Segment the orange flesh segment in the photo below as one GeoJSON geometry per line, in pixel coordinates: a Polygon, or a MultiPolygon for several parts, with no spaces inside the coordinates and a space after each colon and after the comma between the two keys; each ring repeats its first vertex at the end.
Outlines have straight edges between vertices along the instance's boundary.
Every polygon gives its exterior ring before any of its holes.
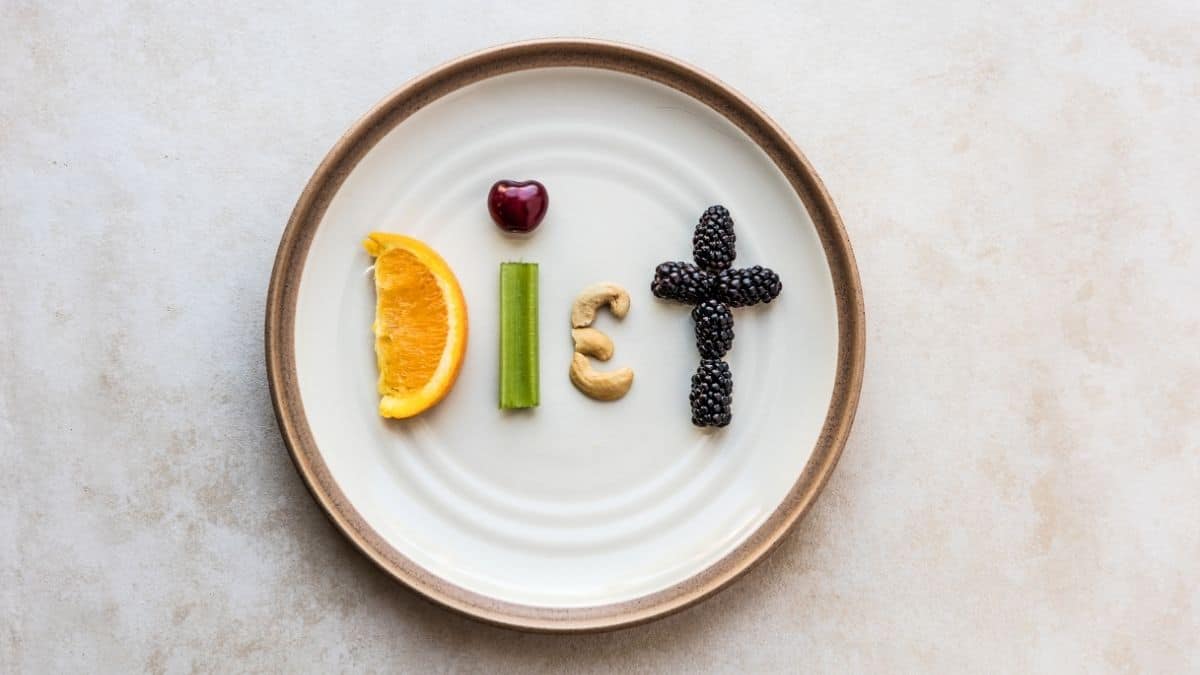
{"type": "Polygon", "coordinates": [[[393,249],[382,254],[376,261],[378,342],[377,351],[381,373],[380,394],[404,393],[421,390],[435,374],[444,351],[448,332],[447,309],[435,277],[409,251],[393,249]]]}

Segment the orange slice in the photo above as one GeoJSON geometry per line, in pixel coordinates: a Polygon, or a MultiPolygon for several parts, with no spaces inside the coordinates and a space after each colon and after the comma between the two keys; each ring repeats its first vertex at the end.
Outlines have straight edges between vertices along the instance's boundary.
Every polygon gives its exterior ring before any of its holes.
{"type": "Polygon", "coordinates": [[[406,418],[419,414],[436,404],[449,392],[457,377],[465,354],[468,328],[466,303],[458,282],[448,265],[437,253],[420,241],[403,235],[373,232],[363,241],[367,252],[375,257],[376,315],[373,327],[378,370],[379,414],[385,418],[406,418]]]}

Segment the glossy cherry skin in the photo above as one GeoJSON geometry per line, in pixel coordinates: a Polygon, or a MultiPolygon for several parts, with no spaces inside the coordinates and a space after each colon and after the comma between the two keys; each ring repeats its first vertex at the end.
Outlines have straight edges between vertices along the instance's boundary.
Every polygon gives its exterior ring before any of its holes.
{"type": "Polygon", "coordinates": [[[549,199],[547,190],[540,182],[532,180],[526,181],[500,180],[491,187],[488,196],[488,209],[493,219],[502,230],[511,233],[529,233],[536,229],[543,219],[548,209],[549,199]]]}

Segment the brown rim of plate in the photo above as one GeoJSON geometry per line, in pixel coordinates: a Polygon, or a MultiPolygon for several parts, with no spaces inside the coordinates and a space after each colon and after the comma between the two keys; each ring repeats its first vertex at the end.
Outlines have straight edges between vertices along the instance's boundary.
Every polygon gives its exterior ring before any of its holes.
{"type": "Polygon", "coordinates": [[[361,552],[389,574],[432,601],[484,622],[530,631],[549,632],[603,631],[635,625],[671,614],[703,600],[738,578],[771,551],[811,506],[834,469],[851,428],[860,393],[865,359],[865,318],[861,288],[853,252],[836,209],[816,173],[785,133],[758,108],[718,79],[670,57],[623,44],[585,39],[546,39],[499,46],[459,58],[416,78],[385,98],[347,131],[317,168],[295,206],[281,240],[272,272],[266,308],[265,343],[268,379],[278,425],[296,467],[312,495],[331,521],[361,552]],[[464,86],[505,73],[548,67],[588,67],[624,73],[661,83],[706,104],[742,130],[769,156],[802,200],[820,236],[832,277],[838,318],[838,351],[833,394],[823,427],[809,461],[781,503],[759,527],[733,551],[699,573],[658,592],[619,603],[573,608],[540,607],[501,601],[452,584],[413,562],[390,545],[363,519],[332,478],[311,433],[297,386],[294,346],[294,322],[299,284],[310,243],[333,196],[359,161],[388,132],[424,106],[464,86]]]}

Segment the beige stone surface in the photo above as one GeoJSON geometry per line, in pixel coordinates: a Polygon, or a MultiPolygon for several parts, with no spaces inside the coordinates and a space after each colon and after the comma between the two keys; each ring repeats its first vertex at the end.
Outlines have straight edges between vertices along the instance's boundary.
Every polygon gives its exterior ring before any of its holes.
{"type": "Polygon", "coordinates": [[[0,589],[0,672],[378,671],[439,672],[1182,672],[1200,669],[1200,21],[1196,2],[713,3],[400,2],[277,4],[6,2],[0,3],[0,589]],[[585,34],[639,43],[693,62],[740,88],[787,128],[819,170],[845,217],[860,263],[868,311],[868,366],[858,420],[840,467],[814,511],[764,565],[703,606],[649,626],[606,635],[567,637],[528,635],[482,626],[427,604],[378,573],[330,528],[299,482],[275,429],[265,382],[261,328],[268,275],[283,223],[311,171],[341,132],[379,98],[411,76],[466,51],[514,38],[585,34]]]}

